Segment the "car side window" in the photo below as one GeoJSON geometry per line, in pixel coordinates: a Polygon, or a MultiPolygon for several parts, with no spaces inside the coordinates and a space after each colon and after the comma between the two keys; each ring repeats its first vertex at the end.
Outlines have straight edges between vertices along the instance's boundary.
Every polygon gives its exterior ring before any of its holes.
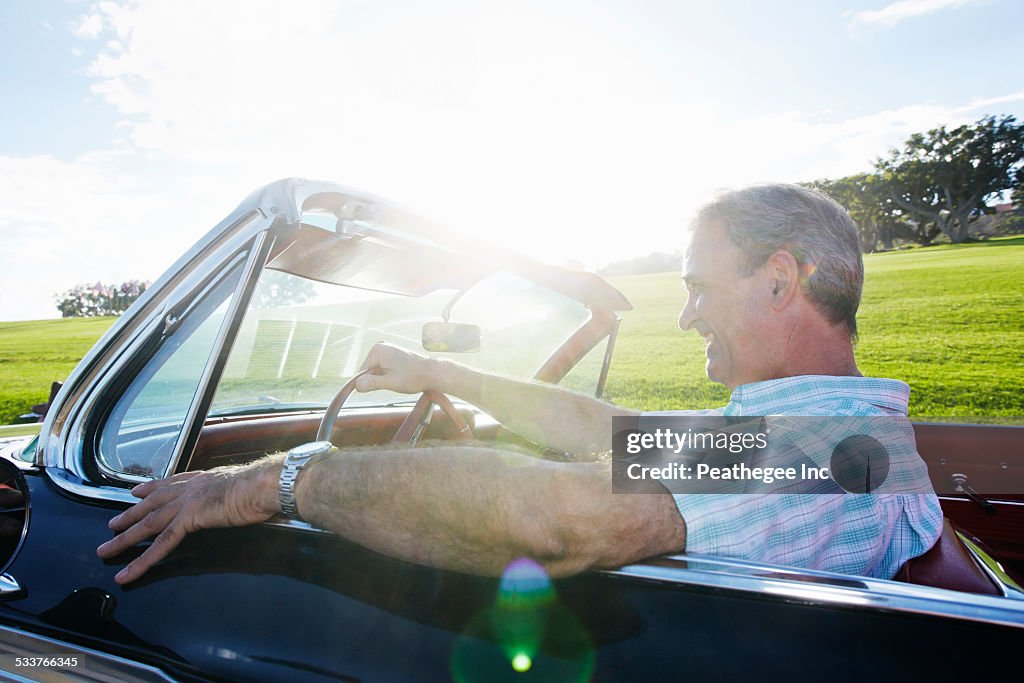
{"type": "Polygon", "coordinates": [[[223,276],[198,295],[198,299],[183,316],[177,328],[167,336],[120,396],[108,416],[100,432],[98,462],[109,474],[145,478],[163,476],[182,434],[189,408],[196,396],[205,367],[210,362],[218,333],[243,270],[240,260],[223,276]]]}
{"type": "Polygon", "coordinates": [[[580,359],[559,383],[563,387],[581,393],[593,396],[597,395],[597,391],[609,341],[609,337],[605,337],[590,350],[584,357],[580,359]]]}

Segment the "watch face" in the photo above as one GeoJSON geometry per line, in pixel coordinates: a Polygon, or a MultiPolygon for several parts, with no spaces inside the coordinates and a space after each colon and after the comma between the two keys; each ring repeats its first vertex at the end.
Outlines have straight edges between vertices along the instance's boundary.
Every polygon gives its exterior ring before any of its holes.
{"type": "Polygon", "coordinates": [[[302,444],[293,448],[289,451],[289,456],[302,457],[307,457],[330,451],[333,447],[332,443],[328,441],[315,441],[302,444]]]}

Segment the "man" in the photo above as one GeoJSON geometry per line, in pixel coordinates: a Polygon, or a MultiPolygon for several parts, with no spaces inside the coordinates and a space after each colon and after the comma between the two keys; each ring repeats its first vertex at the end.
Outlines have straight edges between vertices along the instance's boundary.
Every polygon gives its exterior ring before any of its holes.
{"type": "MultiPolygon", "coordinates": [[[[927,550],[938,537],[942,518],[934,494],[858,495],[645,495],[612,493],[610,464],[598,455],[611,449],[612,417],[638,413],[544,384],[510,380],[381,345],[374,348],[363,365],[376,373],[360,378],[358,390],[388,389],[413,394],[432,388],[473,403],[528,440],[574,456],[570,462],[553,462],[486,446],[344,451],[315,459],[298,472],[292,495],[300,518],[387,554],[450,569],[497,575],[516,557],[531,556],[556,577],[592,568],[616,567],[650,556],[682,550],[718,553],[875,576],[891,577],[904,561],[927,550]]],[[[682,271],[688,298],[678,321],[683,330],[694,329],[705,338],[708,376],[734,390],[725,415],[905,415],[909,388],[897,381],[861,378],[852,350],[863,274],[857,231],[845,210],[825,195],[793,185],[766,185],[724,194],[697,215],[682,271]]],[[[154,535],[154,543],[115,577],[120,583],[133,581],[172,550],[185,535],[199,529],[260,523],[282,511],[282,455],[241,467],[182,474],[137,486],[132,492],[144,500],[109,522],[118,535],[97,550],[106,559],[154,535]]]]}

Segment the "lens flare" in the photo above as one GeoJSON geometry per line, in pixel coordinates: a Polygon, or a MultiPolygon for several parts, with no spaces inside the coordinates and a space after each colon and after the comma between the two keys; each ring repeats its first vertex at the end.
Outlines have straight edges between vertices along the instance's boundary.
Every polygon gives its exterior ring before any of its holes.
{"type": "Polygon", "coordinates": [[[517,672],[524,673],[530,669],[532,665],[532,661],[531,657],[523,653],[519,653],[514,656],[511,663],[513,669],[517,672]]]}
{"type": "Polygon", "coordinates": [[[813,263],[806,263],[801,266],[799,277],[801,284],[806,285],[807,283],[817,270],[817,264],[813,263]]]}
{"type": "Polygon", "coordinates": [[[535,655],[539,644],[544,635],[548,609],[555,599],[554,589],[545,569],[531,558],[519,558],[508,565],[502,576],[492,617],[494,630],[509,662],[521,655],[531,658],[535,655]]]}
{"type": "Polygon", "coordinates": [[[500,581],[497,602],[498,608],[513,609],[533,609],[549,604],[555,600],[555,592],[551,581],[543,567],[531,558],[519,558],[510,563],[504,571],[500,581]]]}
{"type": "Polygon", "coordinates": [[[553,583],[542,566],[529,558],[519,558],[508,565],[499,582],[494,604],[476,614],[465,627],[453,650],[451,663],[453,677],[457,682],[482,681],[587,681],[593,671],[594,661],[593,647],[586,630],[572,611],[559,603],[553,583]]]}

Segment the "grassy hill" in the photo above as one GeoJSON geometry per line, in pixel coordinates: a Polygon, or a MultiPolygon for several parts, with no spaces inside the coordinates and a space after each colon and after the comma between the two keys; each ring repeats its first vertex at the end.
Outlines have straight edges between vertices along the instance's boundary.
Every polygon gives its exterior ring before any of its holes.
{"type": "MultiPolygon", "coordinates": [[[[860,338],[855,355],[864,374],[902,379],[912,385],[911,414],[917,417],[955,417],[976,420],[1021,418],[1024,414],[1024,238],[1018,237],[966,245],[950,245],[865,256],[866,282],[859,320],[860,338]]],[[[636,306],[625,314],[605,395],[618,403],[644,409],[707,407],[726,403],[729,391],[705,379],[704,341],[694,333],[682,334],[675,323],[685,295],[677,272],[611,279],[636,306]]],[[[11,421],[31,405],[45,400],[51,380],[63,379],[115,319],[111,318],[0,323],[0,425],[11,421]]]]}
{"type": "Polygon", "coordinates": [[[12,423],[19,415],[28,411],[33,404],[44,402],[47,398],[51,381],[63,380],[116,319],[115,317],[81,318],[20,322],[0,322],[0,424],[12,423]]]}

